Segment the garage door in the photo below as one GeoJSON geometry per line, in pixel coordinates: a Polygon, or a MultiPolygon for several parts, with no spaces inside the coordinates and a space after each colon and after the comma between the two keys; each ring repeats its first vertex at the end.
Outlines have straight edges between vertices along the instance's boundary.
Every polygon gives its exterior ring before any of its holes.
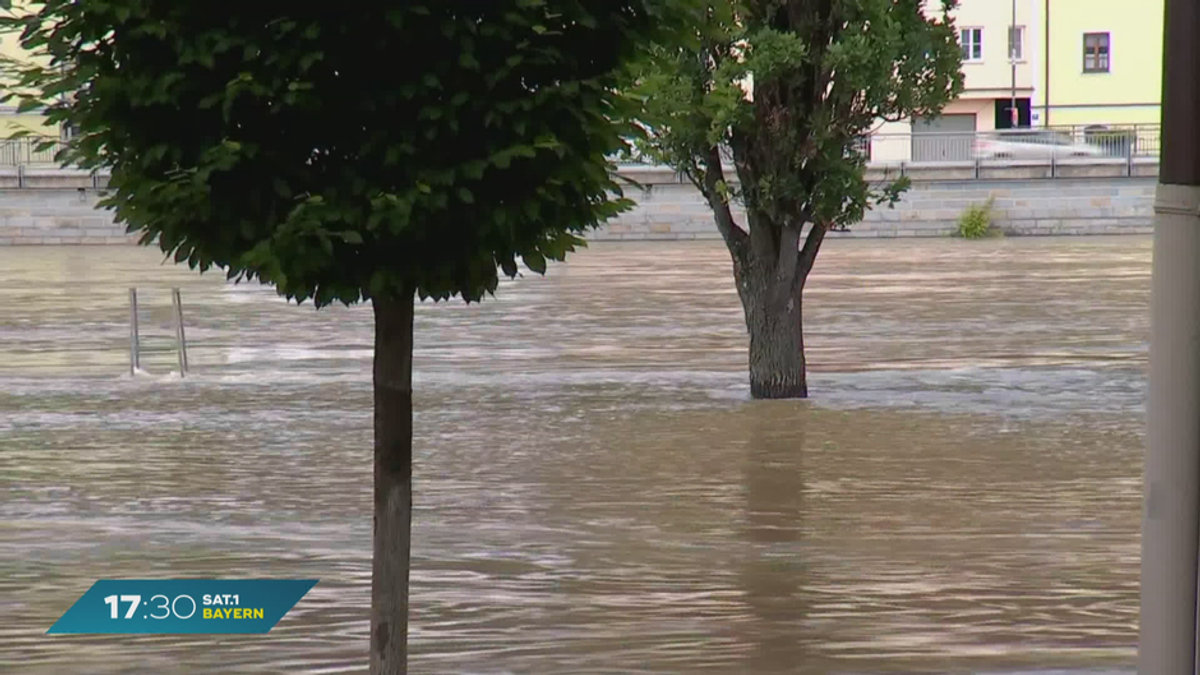
{"type": "Polygon", "coordinates": [[[912,158],[914,162],[949,161],[966,161],[971,159],[973,140],[972,133],[976,128],[976,116],[972,114],[951,114],[929,119],[914,120],[912,124],[912,158]]]}

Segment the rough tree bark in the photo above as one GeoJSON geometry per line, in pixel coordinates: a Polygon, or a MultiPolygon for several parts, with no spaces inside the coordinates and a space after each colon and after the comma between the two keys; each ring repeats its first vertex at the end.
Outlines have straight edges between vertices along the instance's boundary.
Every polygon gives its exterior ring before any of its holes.
{"type": "MultiPolygon", "coordinates": [[[[753,236],[750,244],[730,252],[734,257],[734,275],[743,307],[750,340],[749,353],[749,372],[752,397],[758,399],[804,398],[808,396],[803,334],[802,305],[803,289],[826,231],[823,225],[813,224],[802,248],[798,247],[800,225],[783,227],[779,242],[771,247],[754,246],[753,236]]],[[[751,216],[751,222],[761,219],[751,216]]]]}
{"type": "Polygon", "coordinates": [[[374,393],[374,516],[370,667],[371,675],[404,675],[407,671],[408,593],[410,562],[412,491],[412,369],[414,300],[412,292],[393,298],[377,298],[373,300],[375,320],[374,393]]]}
{"type": "Polygon", "coordinates": [[[808,396],[802,322],[802,292],[828,228],[822,223],[813,223],[801,247],[800,240],[803,227],[810,216],[806,213],[798,213],[792,222],[780,224],[771,223],[752,208],[748,209],[749,232],[737,225],[730,208],[726,191],[721,187],[725,180],[718,151],[714,147],[706,159],[701,180],[695,181],[713,209],[715,220],[732,258],[735,283],[742,303],[750,340],[749,355],[749,372],[752,397],[758,399],[804,398],[808,396]]]}

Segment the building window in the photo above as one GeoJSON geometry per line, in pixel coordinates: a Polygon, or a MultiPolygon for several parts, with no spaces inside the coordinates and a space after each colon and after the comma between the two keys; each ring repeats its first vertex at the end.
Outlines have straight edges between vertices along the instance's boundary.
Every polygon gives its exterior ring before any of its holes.
{"type": "Polygon", "coordinates": [[[1084,73],[1095,72],[1110,72],[1110,33],[1084,33],[1084,58],[1083,69],[1084,73]]]}
{"type": "Polygon", "coordinates": [[[1014,27],[1010,26],[1008,30],[1008,49],[1009,59],[1013,61],[1024,61],[1023,47],[1024,41],[1024,26],[1018,26],[1014,27]]]}
{"type": "Polygon", "coordinates": [[[960,30],[960,43],[962,51],[962,60],[965,62],[978,62],[983,60],[982,28],[964,28],[960,30]]]}

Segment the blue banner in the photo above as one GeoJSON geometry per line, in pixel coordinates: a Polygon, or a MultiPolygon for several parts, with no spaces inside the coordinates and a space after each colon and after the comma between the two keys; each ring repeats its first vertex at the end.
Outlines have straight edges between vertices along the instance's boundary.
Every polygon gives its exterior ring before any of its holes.
{"type": "Polygon", "coordinates": [[[267,633],[316,584],[318,580],[272,580],[175,579],[171,580],[99,580],[48,630],[49,634],[226,634],[267,633]]]}

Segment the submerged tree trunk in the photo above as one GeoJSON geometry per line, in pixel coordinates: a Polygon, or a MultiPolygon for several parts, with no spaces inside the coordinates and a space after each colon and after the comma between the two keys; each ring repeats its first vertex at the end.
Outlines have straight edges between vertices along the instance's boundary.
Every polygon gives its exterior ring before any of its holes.
{"type": "Polygon", "coordinates": [[[743,297],[747,327],[749,334],[749,371],[751,394],[754,399],[806,398],[808,394],[806,382],[806,369],[802,331],[801,303],[799,294],[791,295],[790,289],[755,289],[755,284],[750,284],[751,292],[743,297]],[[781,297],[785,292],[790,297],[781,297]]]}
{"type": "MultiPolygon", "coordinates": [[[[742,303],[750,339],[749,370],[752,397],[758,399],[804,398],[808,395],[802,327],[801,300],[804,286],[829,227],[826,222],[813,222],[801,245],[802,231],[812,214],[808,206],[800,208],[786,220],[776,222],[752,207],[747,209],[748,230],[735,223],[719,149],[712,146],[703,159],[703,172],[696,168],[687,173],[713,210],[716,225],[731,255],[736,287],[742,303]]],[[[738,170],[746,169],[746,163],[741,163],[738,170]]],[[[735,144],[735,156],[740,151],[735,144]]],[[[749,182],[742,176],[742,184],[749,182]]]]}
{"type": "MultiPolygon", "coordinates": [[[[800,226],[785,226],[780,237],[737,235],[727,239],[733,260],[735,281],[742,304],[749,337],[749,374],[751,394],[754,399],[806,398],[808,394],[803,334],[802,301],[803,289],[827,228],[815,223],[800,248],[800,226]]],[[[751,217],[753,223],[763,219],[751,217]]]]}
{"type": "Polygon", "coordinates": [[[394,299],[374,299],[373,304],[375,317],[374,392],[374,519],[371,619],[370,670],[372,675],[403,675],[407,670],[408,593],[410,562],[412,491],[412,369],[414,299],[411,292],[394,299]]]}

